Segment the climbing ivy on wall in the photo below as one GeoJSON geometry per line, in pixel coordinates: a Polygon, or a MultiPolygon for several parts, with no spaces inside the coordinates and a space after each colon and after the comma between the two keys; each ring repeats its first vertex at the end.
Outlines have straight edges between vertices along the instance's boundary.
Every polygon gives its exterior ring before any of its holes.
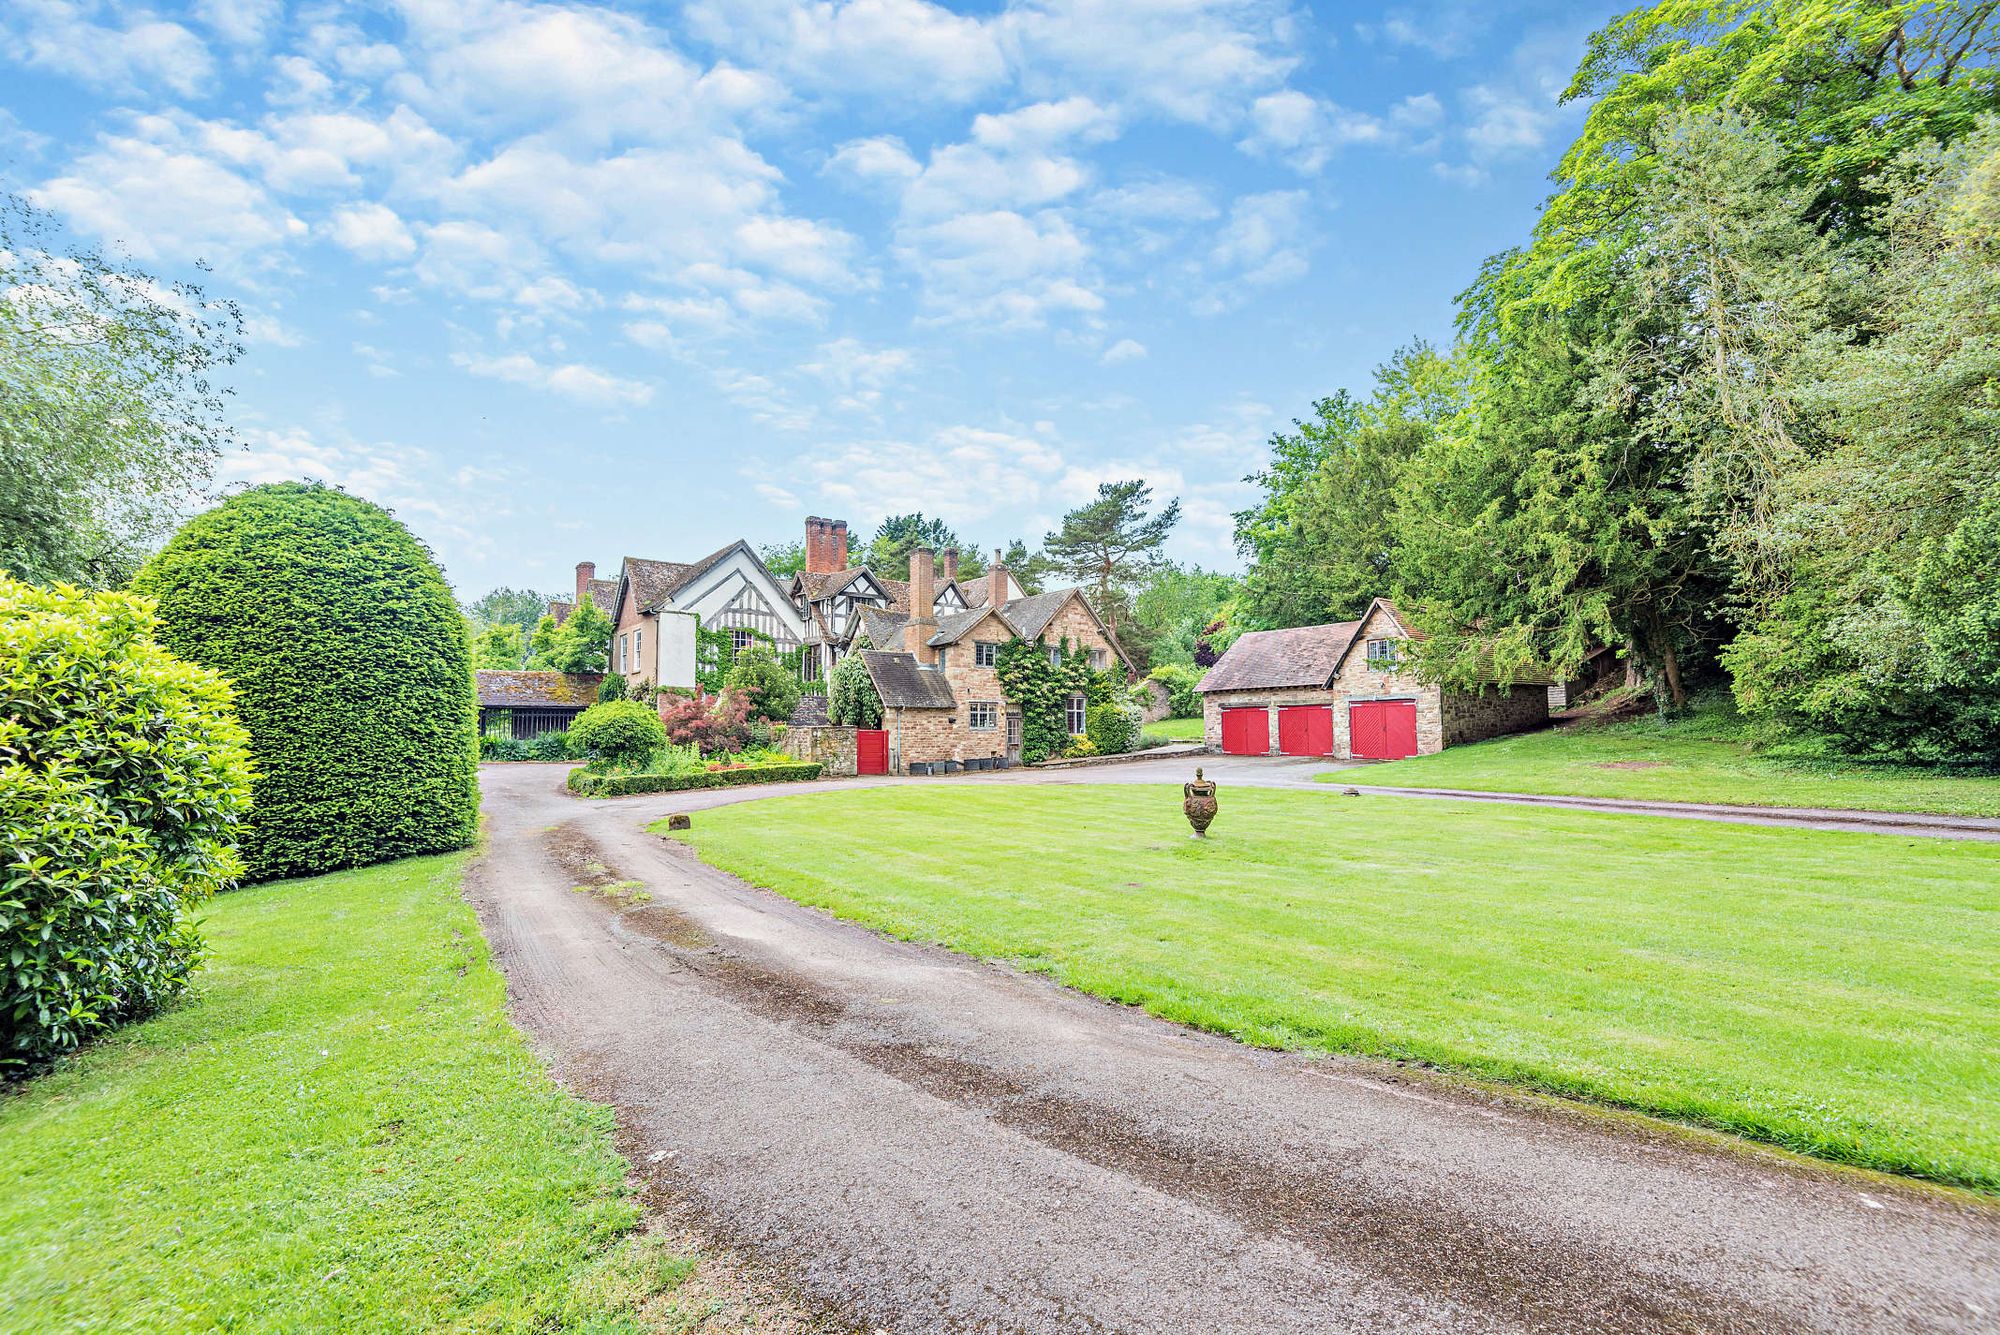
{"type": "Polygon", "coordinates": [[[1050,662],[1049,646],[1042,637],[1030,642],[1016,638],[1000,646],[994,666],[1006,700],[1021,710],[1023,722],[1022,762],[1032,764],[1062,753],[1070,740],[1064,713],[1068,696],[1082,692],[1092,705],[1108,702],[1115,691],[1111,675],[1091,669],[1086,653],[1080,652],[1066,636],[1060,643],[1060,663],[1050,662]]]}

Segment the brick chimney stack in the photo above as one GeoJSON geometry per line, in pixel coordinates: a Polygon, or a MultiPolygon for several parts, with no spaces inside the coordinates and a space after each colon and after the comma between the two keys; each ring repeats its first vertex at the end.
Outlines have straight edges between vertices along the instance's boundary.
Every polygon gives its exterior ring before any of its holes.
{"type": "Polygon", "coordinates": [[[847,570],[849,564],[849,533],[847,521],[843,520],[832,521],[829,532],[830,540],[830,556],[834,563],[830,568],[835,571],[847,570]]]}
{"type": "Polygon", "coordinates": [[[917,547],[910,554],[910,616],[905,629],[906,648],[921,665],[935,662],[935,651],[927,641],[937,632],[933,605],[935,594],[935,555],[929,547],[917,547]]]}
{"type": "Polygon", "coordinates": [[[577,564],[575,568],[575,605],[580,607],[587,591],[589,583],[595,578],[596,567],[594,562],[584,561],[577,564]]]}
{"type": "Polygon", "coordinates": [[[943,566],[943,579],[946,584],[953,584],[957,582],[959,562],[959,553],[957,547],[946,547],[942,552],[943,566]]]}
{"type": "Polygon", "coordinates": [[[1002,551],[995,548],[994,559],[987,569],[987,577],[989,582],[988,605],[996,610],[1008,600],[1008,573],[1002,561],[1002,551]]]}
{"type": "Polygon", "coordinates": [[[845,520],[835,521],[816,516],[808,516],[805,521],[805,570],[811,573],[831,573],[846,569],[848,562],[848,526],[845,520]]]}

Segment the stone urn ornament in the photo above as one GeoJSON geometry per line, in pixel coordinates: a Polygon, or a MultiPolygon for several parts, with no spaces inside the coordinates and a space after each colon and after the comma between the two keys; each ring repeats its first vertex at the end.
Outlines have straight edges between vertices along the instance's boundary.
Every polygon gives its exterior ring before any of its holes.
{"type": "Polygon", "coordinates": [[[1184,797],[1183,810],[1197,838],[1205,838],[1207,829],[1218,812],[1217,785],[1214,781],[1204,781],[1202,768],[1197,767],[1195,780],[1184,784],[1184,797]]]}

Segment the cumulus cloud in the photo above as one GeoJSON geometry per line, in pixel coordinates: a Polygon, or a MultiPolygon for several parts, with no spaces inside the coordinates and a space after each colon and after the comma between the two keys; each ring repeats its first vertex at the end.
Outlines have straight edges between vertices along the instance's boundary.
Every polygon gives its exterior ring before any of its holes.
{"type": "Polygon", "coordinates": [[[705,0],[687,7],[687,17],[699,35],[742,61],[781,73],[789,86],[809,90],[962,104],[982,94],[1005,78],[1006,67],[999,41],[989,25],[924,0],[726,0],[705,0]]]}
{"type": "Polygon", "coordinates": [[[1107,366],[1141,360],[1147,357],[1148,351],[1144,344],[1129,338],[1118,340],[1101,355],[1100,363],[1107,366]]]}
{"type": "Polygon", "coordinates": [[[206,45],[190,29],[141,9],[119,15],[116,23],[98,23],[91,16],[95,7],[59,0],[9,0],[0,30],[19,62],[71,78],[97,89],[134,90],[159,87],[191,97],[207,87],[215,66],[206,45]]]}
{"type": "Polygon", "coordinates": [[[119,245],[140,260],[235,262],[308,233],[308,227],[259,184],[208,155],[130,135],[109,135],[72,162],[66,171],[27,192],[32,202],[62,214],[76,228],[119,245]]]}
{"type": "Polygon", "coordinates": [[[341,207],[328,219],[325,231],[335,243],[361,258],[375,260],[405,260],[416,252],[416,241],[409,228],[393,210],[379,203],[365,202],[341,207]]]}
{"type": "Polygon", "coordinates": [[[654,388],[644,382],[621,378],[579,363],[545,363],[524,352],[494,356],[456,354],[452,362],[473,375],[526,386],[598,406],[642,405],[650,401],[654,388]]]}

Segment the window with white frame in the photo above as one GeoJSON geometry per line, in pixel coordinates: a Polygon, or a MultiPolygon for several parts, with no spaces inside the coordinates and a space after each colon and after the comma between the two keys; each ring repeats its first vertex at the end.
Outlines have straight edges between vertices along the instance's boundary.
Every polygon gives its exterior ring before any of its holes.
{"type": "Polygon", "coordinates": [[[1066,728],[1068,733],[1075,735],[1084,733],[1086,729],[1087,713],[1087,700],[1083,694],[1071,694],[1066,701],[1066,728]]]}
{"type": "Polygon", "coordinates": [[[636,629],[633,633],[633,650],[634,668],[643,668],[643,629],[636,629]]]}
{"type": "Polygon", "coordinates": [[[989,731],[997,729],[998,711],[997,702],[986,702],[976,701],[969,704],[968,715],[968,727],[975,731],[989,731]]]}
{"type": "Polygon", "coordinates": [[[994,667],[997,663],[998,642],[982,641],[975,641],[974,648],[974,666],[979,667],[994,667]]]}
{"type": "Polygon", "coordinates": [[[1052,666],[1060,666],[1062,659],[1062,650],[1060,646],[1050,647],[1048,651],[1049,661],[1052,666]]]}
{"type": "Polygon", "coordinates": [[[1385,639],[1369,639],[1366,649],[1366,659],[1368,668],[1386,670],[1395,668],[1399,661],[1397,640],[1385,639]]]}
{"type": "Polygon", "coordinates": [[[732,654],[738,653],[748,646],[754,638],[753,632],[747,629],[737,628],[731,631],[732,654]]]}
{"type": "Polygon", "coordinates": [[[1090,665],[1095,670],[1102,670],[1105,666],[1107,658],[1107,651],[1103,649],[1091,649],[1090,654],[1090,665]]]}
{"type": "Polygon", "coordinates": [[[628,671],[627,662],[627,648],[628,636],[620,635],[618,641],[618,670],[622,673],[628,671]]]}

